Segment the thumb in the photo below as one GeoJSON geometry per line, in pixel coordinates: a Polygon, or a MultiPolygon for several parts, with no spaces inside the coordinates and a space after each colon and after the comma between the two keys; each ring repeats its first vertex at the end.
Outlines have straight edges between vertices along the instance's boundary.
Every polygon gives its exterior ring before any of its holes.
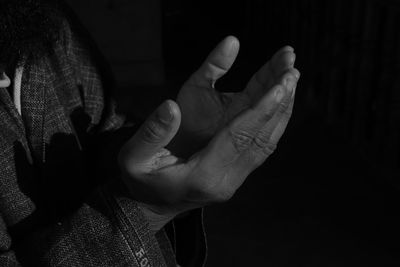
{"type": "Polygon", "coordinates": [[[176,134],[180,126],[181,116],[180,110],[177,104],[171,100],[167,100],[156,109],[144,123],[136,133],[124,146],[120,153],[120,162],[127,166],[131,166],[137,164],[145,163],[157,154],[163,148],[169,143],[176,134]]]}

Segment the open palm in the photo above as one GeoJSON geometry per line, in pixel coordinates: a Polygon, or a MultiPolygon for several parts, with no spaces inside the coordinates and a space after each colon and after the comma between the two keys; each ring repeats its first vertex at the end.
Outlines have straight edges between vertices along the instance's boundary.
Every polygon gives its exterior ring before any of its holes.
{"type": "Polygon", "coordinates": [[[242,111],[252,106],[275,85],[283,79],[285,74],[289,72],[298,77],[299,73],[294,67],[295,55],[292,48],[288,46],[282,48],[257,72],[252,77],[243,91],[236,93],[223,93],[216,90],[215,86],[215,82],[229,71],[237,56],[239,51],[239,42],[234,36],[228,36],[212,51],[199,69],[185,82],[178,95],[177,101],[180,107],[182,114],[182,120],[180,129],[178,134],[179,138],[183,143],[178,146],[184,149],[183,154],[189,155],[200,147],[204,145],[214,136],[216,132],[228,123],[242,111]]]}

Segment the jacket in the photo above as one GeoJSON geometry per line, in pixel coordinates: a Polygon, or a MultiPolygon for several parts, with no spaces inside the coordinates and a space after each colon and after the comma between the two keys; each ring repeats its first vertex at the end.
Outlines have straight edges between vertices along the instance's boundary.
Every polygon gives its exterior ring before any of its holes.
{"type": "Polygon", "coordinates": [[[194,211],[185,217],[184,229],[181,234],[174,223],[156,234],[152,233],[144,216],[134,200],[127,194],[118,177],[116,158],[119,148],[134,132],[138,124],[128,122],[118,111],[110,90],[112,83],[107,74],[108,70],[86,32],[66,18],[61,31],[61,36],[53,51],[43,58],[24,67],[21,85],[21,116],[18,112],[7,90],[0,90],[0,266],[176,266],[176,249],[181,245],[191,250],[182,254],[184,266],[202,266],[205,255],[205,245],[200,210],[194,211]]]}

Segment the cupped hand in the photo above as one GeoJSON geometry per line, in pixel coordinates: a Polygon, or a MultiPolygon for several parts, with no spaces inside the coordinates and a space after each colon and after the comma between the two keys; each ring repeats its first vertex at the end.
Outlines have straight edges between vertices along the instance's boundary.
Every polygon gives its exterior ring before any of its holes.
{"type": "Polygon", "coordinates": [[[252,106],[256,104],[258,100],[271,90],[274,85],[278,84],[283,77],[289,73],[293,74],[298,80],[299,72],[294,68],[295,56],[293,48],[286,46],[281,49],[256,73],[252,77],[242,92],[232,93],[219,92],[215,87],[216,81],[226,74],[234,63],[239,51],[239,42],[234,36],[228,36],[212,51],[201,66],[183,85],[178,95],[177,100],[182,113],[182,122],[177,136],[172,144],[171,149],[181,156],[187,157],[205,145],[215,134],[220,129],[226,126],[236,115],[252,106]]]}
{"type": "MultiPolygon", "coordinates": [[[[171,100],[166,101],[150,116],[134,136],[125,144],[120,153],[119,160],[123,180],[132,196],[141,204],[154,230],[158,230],[167,222],[179,213],[212,203],[229,200],[251,172],[266,160],[274,151],[290,119],[299,72],[292,67],[294,59],[293,49],[286,47],[278,52],[269,63],[262,67],[252,78],[244,91],[233,98],[222,116],[223,124],[214,126],[212,131],[206,132],[210,139],[206,145],[195,153],[188,159],[182,159],[166,148],[177,133],[180,127],[184,127],[182,118],[186,116],[196,119],[196,113],[191,113],[181,105],[171,100]],[[190,115],[182,114],[186,110],[190,115]]],[[[194,93],[202,88],[188,89],[194,93]]],[[[200,133],[206,128],[199,127],[200,133]]],[[[181,101],[187,98],[180,96],[181,101]]]]}

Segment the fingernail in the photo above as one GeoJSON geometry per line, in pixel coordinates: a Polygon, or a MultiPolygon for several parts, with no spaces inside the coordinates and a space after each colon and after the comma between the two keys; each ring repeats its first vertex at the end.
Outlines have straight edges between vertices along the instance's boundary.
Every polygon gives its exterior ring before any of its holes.
{"type": "Polygon", "coordinates": [[[296,89],[297,86],[293,86],[295,87],[293,88],[291,97],[294,98],[296,89]]]}
{"type": "Polygon", "coordinates": [[[289,52],[294,52],[294,48],[288,45],[284,47],[280,50],[282,51],[289,52]]]}
{"type": "Polygon", "coordinates": [[[174,118],[171,107],[169,101],[165,101],[158,110],[157,113],[157,117],[162,123],[166,123],[166,124],[170,123],[173,119],[174,118]]]}
{"type": "Polygon", "coordinates": [[[296,54],[292,53],[294,54],[290,57],[290,64],[289,62],[290,67],[293,67],[295,63],[296,58],[296,54]]]}
{"type": "Polygon", "coordinates": [[[281,102],[283,98],[285,95],[285,93],[283,89],[281,88],[279,89],[277,89],[275,93],[275,98],[277,102],[281,102]]]}
{"type": "Polygon", "coordinates": [[[231,56],[235,55],[237,49],[238,43],[239,42],[235,39],[236,40],[231,40],[229,46],[227,50],[225,50],[226,56],[231,56]]]}
{"type": "Polygon", "coordinates": [[[297,70],[294,75],[295,75],[296,79],[299,80],[300,76],[300,74],[297,70]]]}
{"type": "Polygon", "coordinates": [[[285,82],[287,90],[290,92],[292,92],[296,82],[295,83],[295,79],[292,78],[294,77],[288,77],[285,82]]]}

